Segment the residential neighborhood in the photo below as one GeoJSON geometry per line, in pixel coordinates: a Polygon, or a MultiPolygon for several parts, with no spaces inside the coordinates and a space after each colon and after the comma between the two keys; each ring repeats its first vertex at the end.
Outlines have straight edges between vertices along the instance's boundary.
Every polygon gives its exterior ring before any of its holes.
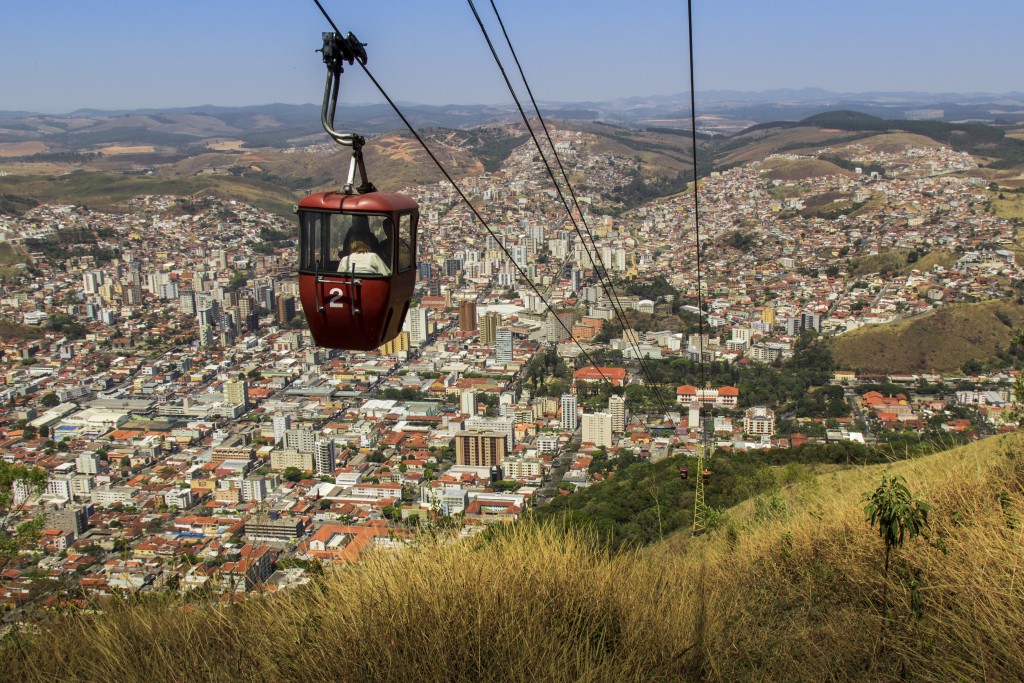
{"type": "Polygon", "coordinates": [[[706,430],[722,453],[843,441],[874,443],[894,435],[956,433],[968,438],[1004,428],[1017,371],[875,376],[842,367],[828,377],[818,408],[774,404],[731,384],[697,386],[686,372],[702,363],[722,364],[737,373],[789,363],[808,336],[828,336],[930,313],[953,302],[981,301],[1015,295],[1024,276],[1011,248],[1016,225],[987,211],[988,189],[978,178],[958,174],[976,167],[969,155],[934,145],[879,152],[855,143],[807,158],[783,153],[701,179],[703,278],[698,280],[692,196],[680,193],[626,210],[599,192],[639,169],[636,159],[592,152],[588,133],[555,130],[555,147],[583,182],[572,221],[541,182],[532,148],[519,147],[499,170],[462,179],[497,226],[495,235],[482,231],[451,188],[441,184],[409,188],[422,210],[416,297],[400,335],[372,353],[342,352],[315,347],[298,303],[293,222],[238,201],[215,197],[138,196],[120,213],[73,205],[46,205],[0,220],[4,242],[32,257],[6,270],[0,288],[0,317],[12,324],[2,343],[0,454],[8,463],[43,469],[47,483],[42,493],[15,486],[13,502],[24,519],[43,519],[40,545],[0,575],[0,604],[15,611],[33,600],[55,599],[69,582],[86,594],[201,588],[231,594],[301,586],[321,563],[353,564],[370,551],[402,547],[427,527],[464,535],[516,519],[555,496],[570,496],[615,474],[601,465],[610,452],[652,461],[694,451],[706,430]],[[668,402],[658,403],[647,362],[677,363],[685,380],[663,390],[668,402]],[[819,158],[846,160],[834,173],[783,180],[779,171],[819,158]],[[657,322],[676,315],[677,326],[639,331],[621,323],[626,314],[657,322]],[[871,267],[895,249],[913,252],[919,266],[871,267]],[[622,291],[606,292],[597,273],[608,273],[622,291]],[[584,217],[596,246],[585,246],[578,228],[584,217]]]}

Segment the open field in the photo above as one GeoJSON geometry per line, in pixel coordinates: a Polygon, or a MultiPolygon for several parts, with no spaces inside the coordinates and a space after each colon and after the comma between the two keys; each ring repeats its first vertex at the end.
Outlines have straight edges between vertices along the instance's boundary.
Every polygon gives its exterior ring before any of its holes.
{"type": "Polygon", "coordinates": [[[103,154],[112,156],[117,155],[140,154],[150,154],[155,152],[156,148],[151,145],[113,145],[96,149],[96,151],[103,154]]]}
{"type": "Polygon", "coordinates": [[[0,143],[0,158],[27,156],[44,152],[48,149],[44,143],[37,141],[27,141],[25,142],[18,142],[0,143]]]}
{"type": "Polygon", "coordinates": [[[245,143],[241,140],[223,140],[221,141],[211,142],[207,144],[208,148],[215,151],[235,151],[241,149],[245,143]]]}
{"type": "Polygon", "coordinates": [[[839,368],[874,373],[956,371],[966,360],[986,361],[1000,350],[1008,348],[1015,333],[1024,327],[1024,307],[1007,299],[973,304],[956,304],[941,308],[932,315],[912,321],[865,327],[836,337],[829,342],[839,368]],[[999,316],[1003,316],[1009,324],[1004,323],[999,316]]]}

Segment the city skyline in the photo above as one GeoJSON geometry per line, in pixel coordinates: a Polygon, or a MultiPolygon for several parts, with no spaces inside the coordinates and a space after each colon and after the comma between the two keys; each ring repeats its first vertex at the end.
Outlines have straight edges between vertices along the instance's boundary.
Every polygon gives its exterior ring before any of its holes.
{"type": "MultiPolygon", "coordinates": [[[[244,13],[225,3],[155,6],[113,1],[97,5],[59,1],[42,6],[17,5],[8,9],[9,26],[20,27],[0,47],[0,75],[7,86],[0,98],[0,110],[64,113],[83,108],[120,109],[319,102],[324,69],[316,53],[322,31],[331,29],[313,3],[249,2],[244,13]]],[[[1024,50],[1011,32],[1024,16],[1024,6],[1006,1],[986,3],[986,12],[972,12],[948,2],[885,4],[870,1],[851,8],[798,0],[780,5],[728,3],[694,7],[695,79],[697,92],[718,90],[763,91],[817,87],[840,92],[1009,92],[1021,89],[1003,66],[1019,61],[1024,50]]],[[[540,101],[581,102],[682,93],[689,90],[686,6],[681,3],[649,2],[642,13],[607,12],[575,0],[551,6],[530,1],[498,8],[535,94],[540,101]]],[[[352,31],[368,46],[369,66],[389,94],[399,101],[426,104],[502,104],[510,99],[468,5],[429,6],[403,1],[343,8],[325,4],[342,31],[352,31]]],[[[380,96],[357,67],[343,77],[342,102],[348,104],[380,101],[380,96]]],[[[515,67],[500,46],[504,42],[489,4],[477,6],[511,74],[515,67]]]]}

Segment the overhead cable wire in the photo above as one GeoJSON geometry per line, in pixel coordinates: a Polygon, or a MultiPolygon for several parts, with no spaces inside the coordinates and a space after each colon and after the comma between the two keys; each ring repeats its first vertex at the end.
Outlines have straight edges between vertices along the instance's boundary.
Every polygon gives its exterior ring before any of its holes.
{"type": "Polygon", "coordinates": [[[500,25],[508,46],[518,68],[520,76],[529,95],[538,119],[546,135],[550,148],[590,239],[596,260],[587,246],[586,240],[558,182],[534,130],[491,40],[488,32],[472,0],[467,0],[504,80],[559,197],[588,257],[595,266],[599,282],[604,290],[620,323],[626,333],[626,338],[636,355],[643,372],[655,390],[655,398],[661,405],[662,411],[669,412],[640,349],[635,332],[624,316],[624,310],[618,298],[599,249],[556,149],[548,128],[540,111],[512,43],[493,0],[491,5],[500,25]]]}
{"type": "Polygon", "coordinates": [[[691,130],[693,177],[694,223],[695,233],[698,318],[698,341],[701,384],[706,385],[704,343],[704,315],[702,285],[702,265],[700,227],[699,188],[697,154],[696,110],[695,98],[694,51],[692,9],[692,0],[687,0],[690,94],[691,110],[691,130]]]}
{"type": "MultiPolygon", "coordinates": [[[[480,223],[499,245],[508,259],[540,299],[549,312],[557,318],[557,314],[529,276],[512,256],[510,252],[433,152],[423,138],[373,75],[365,64],[358,60],[356,62],[408,129],[480,223]]],[[[590,354],[569,330],[569,337],[576,345],[592,367],[596,368],[602,379],[611,387],[615,387],[590,354]]],[[[341,34],[340,30],[318,0],[313,0],[335,32],[341,34]]]]}
{"type": "Polygon", "coordinates": [[[553,172],[542,147],[527,116],[478,12],[475,7],[473,0],[467,0],[509,91],[517,107],[545,168],[588,257],[596,268],[598,280],[612,304],[613,310],[627,334],[627,341],[635,351],[649,381],[651,380],[638,345],[631,333],[631,328],[623,316],[622,307],[615,292],[599,249],[580,206],[543,117],[540,111],[521,65],[502,20],[500,13],[492,0],[491,5],[530,98],[539,121],[545,133],[552,153],[559,167],[565,183],[573,199],[577,210],[590,238],[596,260],[588,247],[574,215],[553,172]]]}
{"type": "MultiPolygon", "coordinates": [[[[691,111],[691,132],[693,167],[694,228],[695,232],[698,320],[698,342],[701,383],[707,389],[711,368],[705,373],[706,362],[704,351],[704,312],[702,288],[702,264],[700,232],[699,182],[698,175],[695,84],[694,51],[692,5],[692,0],[687,0],[690,93],[691,111]]],[[[710,439],[711,429],[705,416],[705,427],[700,436],[706,447],[710,439]]]]}

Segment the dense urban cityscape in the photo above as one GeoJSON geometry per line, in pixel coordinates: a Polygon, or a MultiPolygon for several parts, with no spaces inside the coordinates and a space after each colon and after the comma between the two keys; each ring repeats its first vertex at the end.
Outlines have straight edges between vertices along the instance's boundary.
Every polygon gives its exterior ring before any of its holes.
{"type": "Polygon", "coordinates": [[[218,196],[137,196],[119,213],[51,203],[0,219],[6,253],[30,256],[4,267],[0,315],[12,324],[4,338],[0,448],[6,461],[46,471],[42,494],[19,482],[12,495],[24,519],[42,519],[40,544],[9,566],[0,580],[1,602],[15,611],[35,600],[176,588],[239,592],[282,588],[306,582],[315,564],[356,562],[367,550],[407,544],[419,528],[451,528],[469,534],[615,476],[599,463],[620,454],[651,461],[695,451],[704,417],[719,447],[734,452],[841,441],[875,444],[895,435],[986,434],[1002,429],[1016,374],[1012,367],[882,375],[834,366],[822,410],[745,394],[742,381],[697,388],[695,369],[703,361],[735,379],[750,367],[780,368],[808,335],[838,336],[865,326],[928,315],[946,305],[1016,296],[1023,278],[1013,248],[1017,223],[991,211],[992,192],[982,179],[961,173],[977,168],[971,156],[934,143],[826,146],[813,155],[779,154],[711,174],[700,182],[702,273],[697,272],[692,192],[654,199],[630,209],[601,189],[626,185],[640,162],[620,155],[595,153],[592,134],[557,129],[554,147],[577,180],[580,208],[569,217],[543,177],[533,146],[519,146],[498,170],[461,179],[496,228],[488,235],[447,184],[407,188],[422,210],[416,299],[400,336],[370,354],[316,348],[296,300],[294,221],[218,196]],[[652,387],[646,363],[670,363],[690,380],[652,387]],[[897,249],[915,254],[904,269],[863,267],[897,249]],[[613,292],[600,285],[603,273],[616,283],[613,292]]]}

